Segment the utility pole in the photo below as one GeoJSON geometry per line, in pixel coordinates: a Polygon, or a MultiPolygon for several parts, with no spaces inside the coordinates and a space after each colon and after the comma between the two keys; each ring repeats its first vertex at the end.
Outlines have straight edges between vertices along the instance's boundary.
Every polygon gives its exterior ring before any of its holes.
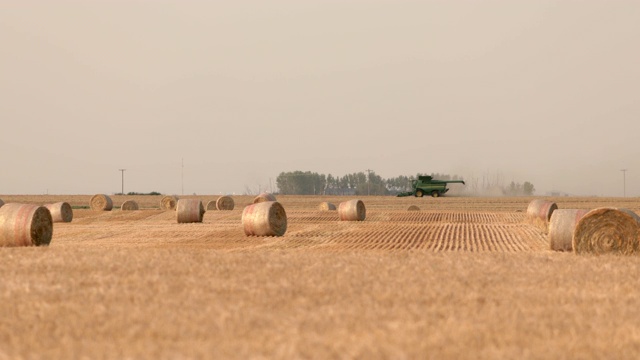
{"type": "Polygon", "coordinates": [[[181,194],[184,195],[184,158],[182,158],[181,173],[181,194]]]}
{"type": "Polygon", "coordinates": [[[121,194],[124,195],[124,171],[126,171],[126,169],[119,169],[120,173],[121,171],[122,177],[122,183],[121,194]]]}
{"type": "Polygon", "coordinates": [[[623,197],[626,197],[626,175],[627,169],[621,169],[623,170],[619,170],[623,173],[623,197]]]}
{"type": "Polygon", "coordinates": [[[367,194],[369,197],[370,193],[370,172],[373,170],[368,169],[366,170],[368,175],[367,180],[367,194]]]}

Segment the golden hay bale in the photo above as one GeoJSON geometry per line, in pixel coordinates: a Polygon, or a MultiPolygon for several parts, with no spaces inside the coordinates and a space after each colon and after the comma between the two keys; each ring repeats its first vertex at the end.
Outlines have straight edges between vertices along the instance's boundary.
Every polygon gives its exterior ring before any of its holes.
{"type": "Polygon", "coordinates": [[[585,209],[558,209],[553,212],[549,223],[548,238],[551,250],[560,251],[572,251],[572,239],[575,228],[578,222],[589,210],[585,209]]]}
{"type": "Polygon", "coordinates": [[[575,253],[587,253],[600,254],[607,253],[630,254],[637,253],[640,249],[639,239],[640,231],[640,217],[632,211],[625,209],[612,208],[608,207],[595,209],[590,211],[579,220],[574,231],[572,245],[575,253]]]}
{"type": "Polygon", "coordinates": [[[415,205],[412,205],[406,210],[411,211],[420,211],[420,208],[419,207],[415,205]]]}
{"type": "Polygon", "coordinates": [[[121,204],[121,210],[126,211],[130,211],[139,210],[139,208],[138,203],[134,200],[127,200],[121,204]]]}
{"type": "Polygon", "coordinates": [[[285,234],[287,227],[287,218],[286,213],[283,207],[279,202],[272,201],[262,202],[249,205],[244,208],[242,215],[242,222],[245,234],[248,236],[281,236],[285,234]]]}
{"type": "Polygon", "coordinates": [[[53,222],[50,211],[46,207],[28,204],[8,203],[0,208],[0,246],[4,247],[15,246],[34,246],[48,245],[51,240],[53,232],[53,222]]]}
{"type": "Polygon", "coordinates": [[[111,198],[109,196],[102,194],[96,194],[91,198],[90,203],[90,208],[95,211],[111,211],[113,207],[113,203],[111,198]]]}
{"type": "Polygon", "coordinates": [[[181,199],[177,201],[176,209],[177,223],[187,223],[202,222],[205,211],[204,207],[201,201],[196,199],[181,199]]]}
{"type": "Polygon", "coordinates": [[[164,196],[161,200],[160,204],[160,208],[164,210],[172,210],[176,209],[178,198],[175,196],[164,196]]]}
{"type": "Polygon", "coordinates": [[[217,210],[216,204],[216,200],[210,200],[212,201],[208,201],[205,210],[208,211],[213,210],[217,210]]]}
{"type": "Polygon", "coordinates": [[[365,220],[366,214],[366,209],[364,203],[360,200],[349,200],[351,201],[341,202],[339,205],[338,209],[340,220],[345,221],[361,221],[365,220]]]}
{"type": "Polygon", "coordinates": [[[320,202],[318,209],[321,211],[330,211],[335,210],[337,209],[335,205],[333,203],[327,202],[322,202],[321,204],[320,202]]]}
{"type": "Polygon", "coordinates": [[[235,206],[235,202],[233,198],[229,196],[222,196],[217,199],[216,204],[216,208],[219,210],[233,210],[235,206]]]}
{"type": "Polygon", "coordinates": [[[553,202],[541,199],[535,199],[530,202],[527,209],[527,218],[529,222],[533,224],[541,227],[547,231],[549,221],[553,212],[559,207],[553,202]]]}
{"type": "Polygon", "coordinates": [[[277,201],[274,195],[269,193],[268,193],[265,192],[260,194],[254,198],[253,203],[268,202],[277,201]]]}
{"type": "Polygon", "coordinates": [[[50,212],[53,222],[71,222],[73,218],[73,211],[70,205],[66,202],[57,202],[59,203],[48,204],[44,205],[50,212]]]}

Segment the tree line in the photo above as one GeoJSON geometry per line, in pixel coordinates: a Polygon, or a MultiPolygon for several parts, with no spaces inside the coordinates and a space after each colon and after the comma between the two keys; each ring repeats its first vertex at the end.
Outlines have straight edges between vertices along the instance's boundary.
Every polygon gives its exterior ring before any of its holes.
{"type": "MultiPolygon", "coordinates": [[[[276,179],[276,185],[280,194],[289,195],[393,195],[412,190],[412,181],[423,175],[429,175],[438,180],[465,180],[462,176],[437,173],[426,174],[420,173],[408,176],[402,175],[385,179],[378,175],[373,171],[351,173],[341,176],[327,175],[309,171],[292,171],[290,172],[281,172],[276,179]]],[[[500,184],[489,184],[492,194],[497,195],[516,196],[533,195],[535,188],[530,182],[518,183],[512,181],[507,187],[500,184]]],[[[473,186],[469,187],[459,186],[452,184],[450,194],[467,195],[471,196],[487,194],[487,189],[478,188],[478,181],[473,181],[473,186]]]]}

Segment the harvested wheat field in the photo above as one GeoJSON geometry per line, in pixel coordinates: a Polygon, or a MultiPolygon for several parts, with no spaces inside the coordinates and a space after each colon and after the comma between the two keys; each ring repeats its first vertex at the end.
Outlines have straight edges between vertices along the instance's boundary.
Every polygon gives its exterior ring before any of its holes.
{"type": "MultiPolygon", "coordinates": [[[[175,211],[159,209],[161,196],[111,196],[115,208],[128,199],[136,200],[141,210],[98,212],[89,209],[90,195],[60,196],[0,196],[6,202],[41,204],[65,201],[75,209],[72,222],[54,224],[52,241],[48,247],[0,247],[0,302],[0,358],[392,358],[473,359],[636,358],[640,352],[640,315],[638,311],[640,264],[639,256],[589,255],[550,251],[546,233],[526,220],[526,209],[532,198],[435,198],[358,197],[366,205],[365,221],[339,221],[339,213],[318,210],[318,202],[340,203],[354,198],[334,196],[277,196],[287,215],[286,233],[280,237],[245,236],[241,220],[244,207],[253,203],[254,196],[234,196],[235,210],[205,212],[202,223],[177,224],[175,211]],[[420,207],[419,211],[406,211],[411,206],[420,207]]],[[[548,198],[561,209],[623,208],[640,212],[640,198],[548,198]]],[[[206,203],[218,196],[184,196],[206,203]]]]}

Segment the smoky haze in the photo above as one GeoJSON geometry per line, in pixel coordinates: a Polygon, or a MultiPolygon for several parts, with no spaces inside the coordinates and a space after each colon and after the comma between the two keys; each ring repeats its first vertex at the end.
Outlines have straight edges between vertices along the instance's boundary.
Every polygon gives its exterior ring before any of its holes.
{"type": "Polygon", "coordinates": [[[83,194],[120,192],[121,169],[125,169],[125,191],[146,192],[216,194],[268,188],[280,172],[299,170],[339,175],[371,169],[384,178],[432,172],[533,183],[539,196],[554,190],[576,195],[623,196],[623,168],[626,172],[626,196],[640,196],[640,124],[640,1],[338,1],[334,0],[280,1],[55,1],[4,0],[0,14],[0,135],[0,194],[83,194]]]}

